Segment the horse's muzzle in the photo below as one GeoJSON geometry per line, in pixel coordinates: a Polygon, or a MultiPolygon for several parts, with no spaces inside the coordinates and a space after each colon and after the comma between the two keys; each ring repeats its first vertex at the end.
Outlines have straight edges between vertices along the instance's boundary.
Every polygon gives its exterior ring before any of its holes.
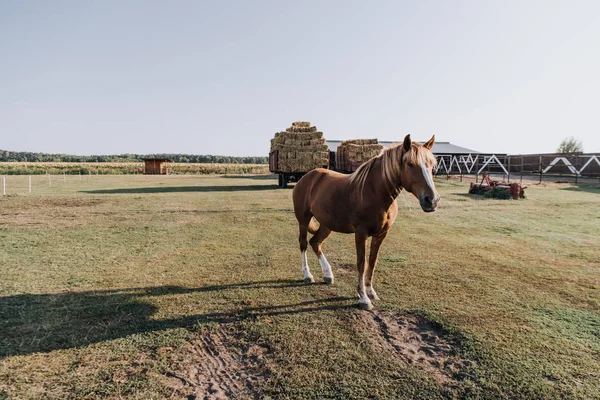
{"type": "Polygon", "coordinates": [[[420,200],[420,204],[424,212],[434,212],[438,204],[440,197],[437,195],[433,197],[429,196],[424,196],[419,199],[420,200]]]}

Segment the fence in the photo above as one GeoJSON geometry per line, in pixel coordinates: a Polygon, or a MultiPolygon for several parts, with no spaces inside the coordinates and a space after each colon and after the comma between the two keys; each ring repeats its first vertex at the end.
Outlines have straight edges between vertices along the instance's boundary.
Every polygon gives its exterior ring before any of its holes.
{"type": "Polygon", "coordinates": [[[483,171],[491,175],[500,175],[509,182],[511,178],[528,179],[539,179],[540,183],[545,177],[560,178],[578,183],[582,178],[587,180],[594,179],[600,179],[600,154],[544,154],[522,155],[488,154],[438,155],[438,167],[434,174],[457,175],[475,175],[476,179],[483,171]]]}
{"type": "Polygon", "coordinates": [[[93,176],[91,172],[87,174],[68,174],[64,173],[59,175],[53,175],[49,174],[43,175],[16,175],[0,176],[0,195],[4,196],[18,194],[31,193],[41,191],[48,188],[59,186],[65,186],[68,182],[77,181],[81,181],[85,179],[89,179],[93,176]]]}

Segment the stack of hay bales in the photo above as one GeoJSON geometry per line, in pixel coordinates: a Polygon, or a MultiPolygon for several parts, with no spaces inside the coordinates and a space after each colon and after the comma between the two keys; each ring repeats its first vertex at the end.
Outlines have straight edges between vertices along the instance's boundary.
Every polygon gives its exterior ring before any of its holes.
{"type": "Polygon", "coordinates": [[[272,172],[301,173],[309,171],[316,168],[328,168],[329,162],[329,153],[323,133],[318,131],[315,126],[311,126],[310,122],[294,122],[291,127],[287,128],[285,132],[277,132],[271,142],[271,153],[277,151],[277,160],[276,165],[272,166],[272,172]]]}
{"type": "Polygon", "coordinates": [[[336,158],[336,167],[343,172],[353,172],[363,163],[380,154],[383,148],[382,144],[379,144],[377,139],[356,139],[350,140],[342,141],[341,145],[337,147],[336,158]]]}

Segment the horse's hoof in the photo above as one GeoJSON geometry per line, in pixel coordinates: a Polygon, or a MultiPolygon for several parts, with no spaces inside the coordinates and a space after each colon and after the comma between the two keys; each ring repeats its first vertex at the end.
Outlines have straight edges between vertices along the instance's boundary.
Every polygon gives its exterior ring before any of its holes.
{"type": "Polygon", "coordinates": [[[371,302],[368,303],[364,302],[359,302],[358,305],[360,309],[365,310],[372,310],[373,308],[373,306],[371,302]]]}
{"type": "Polygon", "coordinates": [[[332,277],[323,277],[323,279],[324,283],[330,285],[334,283],[334,278],[332,277]]]}
{"type": "Polygon", "coordinates": [[[308,278],[304,278],[304,282],[307,283],[314,283],[315,281],[313,277],[306,277],[308,278]]]}

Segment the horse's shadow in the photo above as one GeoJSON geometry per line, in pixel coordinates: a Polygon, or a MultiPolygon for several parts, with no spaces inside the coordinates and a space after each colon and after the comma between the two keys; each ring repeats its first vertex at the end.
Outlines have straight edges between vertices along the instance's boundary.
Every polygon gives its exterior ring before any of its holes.
{"type": "Polygon", "coordinates": [[[188,288],[177,286],[166,286],[98,291],[72,292],[53,294],[24,294],[0,297],[0,359],[11,356],[71,348],[123,337],[133,334],[177,328],[184,328],[211,322],[225,324],[254,319],[258,317],[301,313],[352,307],[351,298],[338,297],[314,300],[291,304],[270,305],[259,307],[241,307],[237,305],[228,311],[186,315],[177,318],[157,319],[152,317],[160,310],[156,305],[149,301],[148,297],[165,296],[237,289],[286,288],[306,285],[302,282],[290,280],[271,280],[265,281],[207,286],[196,288],[188,288]]]}
{"type": "Polygon", "coordinates": [[[142,194],[165,193],[206,192],[227,192],[250,191],[263,191],[276,190],[278,186],[272,185],[223,185],[221,186],[166,186],[144,187],[123,188],[88,190],[83,190],[79,192],[90,194],[142,194]]]}

